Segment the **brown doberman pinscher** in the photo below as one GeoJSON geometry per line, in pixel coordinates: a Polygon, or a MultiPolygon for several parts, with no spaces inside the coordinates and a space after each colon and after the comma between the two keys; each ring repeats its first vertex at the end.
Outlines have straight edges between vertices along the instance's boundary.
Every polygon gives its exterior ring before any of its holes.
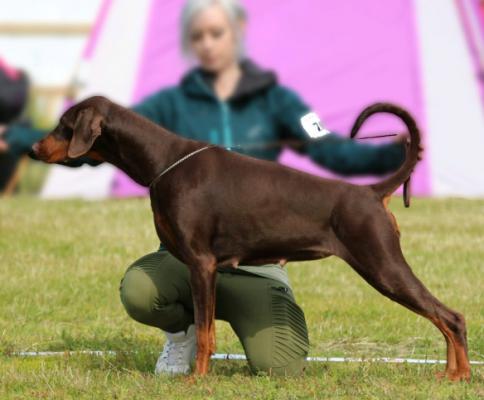
{"type": "Polygon", "coordinates": [[[207,373],[211,354],[215,349],[214,311],[215,305],[215,274],[217,266],[258,265],[299,260],[313,260],[335,255],[343,259],[374,288],[387,297],[430,320],[443,334],[447,343],[447,367],[441,375],[453,380],[470,380],[470,365],[468,359],[465,321],[462,315],[450,309],[433,296],[416,277],[405,260],[400,247],[398,226],[394,217],[387,207],[390,196],[410,175],[418,161],[420,150],[420,133],[414,120],[406,111],[392,104],[379,103],[366,108],[357,119],[352,131],[353,136],[369,116],[381,112],[395,114],[406,124],[410,137],[406,160],[395,173],[381,182],[366,186],[358,186],[339,181],[323,179],[267,161],[259,160],[204,143],[183,138],[102,97],[92,97],[74,106],[65,112],[55,130],[33,146],[33,152],[39,159],[49,163],[57,163],[84,156],[112,163],[140,184],[149,187],[156,230],[161,241],[169,251],[190,268],[198,346],[195,373],[202,375],[207,373]]]}

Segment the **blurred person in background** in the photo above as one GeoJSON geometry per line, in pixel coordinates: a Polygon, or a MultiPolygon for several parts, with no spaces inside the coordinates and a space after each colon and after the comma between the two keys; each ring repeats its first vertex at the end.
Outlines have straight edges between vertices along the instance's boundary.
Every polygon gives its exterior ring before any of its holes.
{"type": "MultiPolygon", "coordinates": [[[[25,154],[25,149],[17,147],[15,142],[11,143],[7,134],[7,125],[15,121],[20,126],[19,119],[27,105],[29,86],[28,76],[23,72],[9,65],[0,57],[0,194],[4,191],[14,175],[18,163],[21,157],[25,154]]],[[[32,138],[27,138],[26,143],[30,143],[38,137],[35,133],[32,138]]]]}
{"type": "MultiPolygon", "coordinates": [[[[188,72],[177,86],[162,89],[135,106],[133,110],[169,130],[189,138],[217,144],[254,157],[276,161],[283,147],[272,145],[287,140],[299,141],[304,146],[298,146],[297,151],[307,155],[318,164],[342,175],[383,174],[396,170],[404,160],[405,151],[403,143],[395,142],[379,146],[359,143],[332,133],[317,140],[308,141],[309,137],[301,127],[300,118],[310,112],[310,107],[293,91],[279,84],[275,73],[261,68],[247,57],[244,50],[244,36],[246,13],[239,0],[188,0],[183,7],[181,22],[181,45],[184,54],[196,62],[197,66],[188,72]]],[[[304,313],[296,303],[286,271],[279,265],[241,266],[236,269],[219,269],[217,275],[216,318],[227,321],[238,337],[245,351],[251,372],[287,375],[297,375],[303,371],[309,344],[304,313]]],[[[149,254],[134,262],[127,270],[120,284],[120,298],[127,312],[134,320],[163,330],[167,339],[155,367],[155,373],[188,373],[196,351],[196,344],[193,309],[188,269],[161,245],[158,251],[149,254]]],[[[11,138],[19,136],[32,138],[30,143],[25,142],[24,152],[29,152],[32,144],[43,136],[41,132],[26,134],[25,128],[12,125],[9,129],[11,138]]]]}

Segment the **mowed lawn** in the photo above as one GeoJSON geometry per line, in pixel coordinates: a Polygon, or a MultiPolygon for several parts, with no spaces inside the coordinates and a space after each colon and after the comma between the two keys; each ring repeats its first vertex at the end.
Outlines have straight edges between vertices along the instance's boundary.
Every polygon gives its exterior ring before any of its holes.
{"type": "MultiPolygon", "coordinates": [[[[208,377],[197,379],[158,377],[151,372],[165,339],[159,330],[136,323],[128,317],[119,300],[119,282],[130,262],[158,247],[148,200],[132,200],[93,202],[71,201],[40,201],[26,196],[0,201],[0,399],[20,398],[133,399],[155,398],[166,399],[208,398],[306,399],[334,398],[349,399],[484,399],[484,366],[474,366],[471,384],[438,382],[433,375],[444,366],[427,365],[366,363],[309,363],[304,376],[296,378],[252,377],[242,361],[214,361],[208,377]],[[32,351],[95,350],[118,350],[117,356],[75,356],[23,358],[12,356],[12,351],[32,351]]],[[[332,257],[321,261],[288,264],[288,269],[298,301],[306,313],[313,356],[445,358],[444,338],[431,323],[380,295],[343,262],[332,257]]],[[[484,362],[484,200],[414,200],[411,209],[403,209],[400,198],[395,198],[391,205],[401,226],[403,251],[416,274],[441,301],[464,314],[467,320],[470,358],[484,362]]],[[[241,353],[242,349],[228,324],[217,322],[217,352],[241,353]]]]}

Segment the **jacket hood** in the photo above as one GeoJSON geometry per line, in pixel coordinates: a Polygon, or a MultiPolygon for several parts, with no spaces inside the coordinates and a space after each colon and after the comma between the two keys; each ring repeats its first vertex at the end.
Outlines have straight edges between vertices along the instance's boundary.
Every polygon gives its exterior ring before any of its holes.
{"type": "MultiPolygon", "coordinates": [[[[241,62],[242,76],[234,93],[227,101],[239,100],[245,97],[251,96],[258,92],[266,89],[278,83],[276,74],[272,71],[262,69],[250,60],[247,59],[241,62]]],[[[214,75],[205,71],[200,68],[195,68],[187,73],[182,79],[181,84],[183,90],[187,93],[193,96],[208,97],[215,99],[216,97],[213,90],[213,85],[214,75]]]]}

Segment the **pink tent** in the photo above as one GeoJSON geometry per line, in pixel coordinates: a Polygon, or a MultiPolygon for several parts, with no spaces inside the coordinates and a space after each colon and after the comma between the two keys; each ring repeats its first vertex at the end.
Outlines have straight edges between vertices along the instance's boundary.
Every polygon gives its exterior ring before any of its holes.
{"type": "MultiPolygon", "coordinates": [[[[422,129],[427,150],[414,175],[412,192],[419,195],[484,195],[484,182],[478,171],[484,170],[484,159],[481,155],[484,144],[484,115],[483,111],[484,87],[479,79],[483,69],[484,8],[479,0],[349,0],[345,1],[315,0],[244,0],[249,13],[247,44],[249,56],[262,66],[276,70],[282,83],[296,90],[319,114],[328,129],[346,135],[355,117],[364,106],[376,101],[393,101],[409,109],[417,119],[422,129]]],[[[178,22],[183,0],[142,0],[135,2],[127,0],[104,1],[83,58],[87,69],[82,97],[96,93],[103,93],[126,105],[133,104],[162,87],[176,83],[187,67],[179,52],[178,22]]],[[[147,190],[139,187],[117,170],[113,177],[112,196],[143,195],[147,190]]],[[[323,176],[333,176],[307,159],[286,150],[280,158],[280,162],[323,176]]],[[[403,130],[400,122],[390,117],[378,116],[365,125],[366,132],[376,133],[403,130]]]]}

